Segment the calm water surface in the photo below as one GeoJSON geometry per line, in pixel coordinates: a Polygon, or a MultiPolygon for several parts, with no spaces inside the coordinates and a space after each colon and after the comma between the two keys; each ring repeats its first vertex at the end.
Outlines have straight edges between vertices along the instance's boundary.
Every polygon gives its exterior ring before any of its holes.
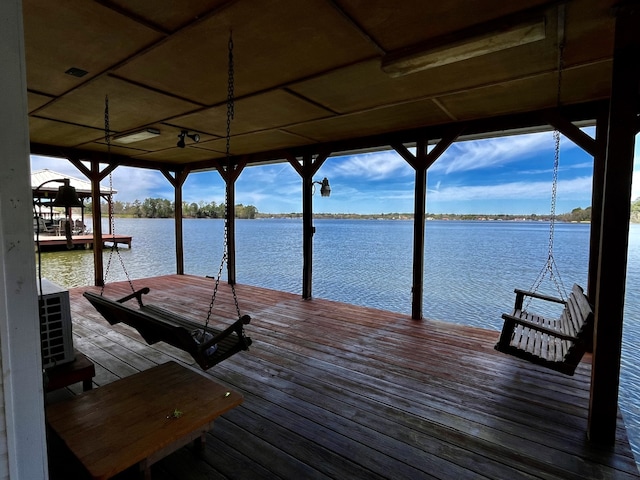
{"type": "MultiPolygon", "coordinates": [[[[501,314],[513,306],[515,287],[529,289],[546,262],[548,252],[549,224],[530,222],[462,222],[430,221],[426,227],[424,298],[424,317],[498,330],[502,327],[501,314]]],[[[313,293],[316,297],[411,314],[412,221],[340,220],[315,220],[313,293]]],[[[237,220],[237,282],[301,294],[302,260],[302,222],[298,219],[237,220]]],[[[636,363],[640,325],[640,225],[632,225],[630,232],[620,403],[636,458],[640,453],[640,367],[636,363]]],[[[116,232],[133,236],[132,249],[120,248],[122,262],[132,279],[175,273],[175,247],[173,219],[116,219],[116,232]]],[[[223,251],[223,220],[185,219],[184,224],[184,249],[185,273],[197,275],[216,275],[223,251]]],[[[588,266],[589,224],[556,224],[554,241],[554,257],[566,289],[574,283],[586,286],[588,266]]],[[[93,251],[43,252],[43,276],[61,285],[72,287],[93,284],[93,251]]],[[[117,255],[112,255],[107,282],[122,280],[126,277],[117,255]]],[[[546,281],[541,290],[557,296],[551,283],[546,281]]],[[[108,249],[105,253],[105,269],[110,257],[108,249]]]]}

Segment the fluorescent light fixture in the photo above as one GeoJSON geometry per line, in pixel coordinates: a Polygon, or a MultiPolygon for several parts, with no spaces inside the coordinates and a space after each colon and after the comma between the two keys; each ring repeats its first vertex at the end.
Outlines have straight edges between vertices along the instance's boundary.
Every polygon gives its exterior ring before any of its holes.
{"type": "Polygon", "coordinates": [[[156,137],[161,134],[158,129],[150,128],[144,130],[128,133],[114,138],[114,142],[122,144],[128,144],[145,140],[156,137]]]}
{"type": "Polygon", "coordinates": [[[425,45],[387,54],[383,59],[381,67],[383,71],[393,77],[397,77],[477,57],[545,39],[545,22],[543,18],[537,20],[486,32],[479,35],[467,37],[461,34],[455,36],[453,41],[446,43],[438,42],[430,48],[425,45]]]}

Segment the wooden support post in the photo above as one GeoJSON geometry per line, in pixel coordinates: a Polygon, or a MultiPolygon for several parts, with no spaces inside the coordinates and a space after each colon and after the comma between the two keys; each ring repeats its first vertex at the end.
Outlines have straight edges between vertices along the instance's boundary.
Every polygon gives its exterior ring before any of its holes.
{"type": "Polygon", "coordinates": [[[602,216],[606,150],[608,131],[608,112],[604,111],[598,117],[596,123],[596,138],[597,150],[594,156],[594,162],[592,180],[592,201],[589,256],[587,295],[589,301],[593,304],[596,297],[596,292],[598,272],[598,261],[600,253],[600,241],[602,229],[602,216]]]}
{"type": "Polygon", "coordinates": [[[306,155],[303,160],[302,193],[303,223],[303,264],[302,295],[303,299],[308,299],[312,297],[313,234],[315,233],[313,223],[313,203],[312,199],[313,193],[313,179],[312,158],[306,155]]]}
{"type": "Polygon", "coordinates": [[[94,285],[99,286],[104,286],[104,280],[103,248],[102,237],[101,204],[100,179],[99,161],[91,161],[91,171],[89,176],[92,186],[92,219],[93,235],[94,239],[93,244],[94,266],[94,285]]]}
{"type": "Polygon", "coordinates": [[[312,202],[314,182],[313,177],[329,155],[328,151],[317,155],[315,161],[311,155],[303,155],[302,164],[293,156],[285,153],[286,158],[302,178],[303,229],[303,256],[302,295],[303,299],[310,299],[312,295],[313,248],[313,236],[315,232],[315,228],[313,225],[313,202],[312,202]]]}
{"type": "Polygon", "coordinates": [[[427,185],[427,154],[428,142],[424,140],[418,140],[416,147],[416,156],[414,196],[414,219],[413,252],[412,300],[412,319],[419,320],[423,318],[424,268],[425,232],[426,205],[427,185]]]}
{"type": "Polygon", "coordinates": [[[236,281],[236,252],[235,247],[236,243],[235,238],[235,183],[237,179],[246,165],[246,161],[244,159],[234,164],[228,164],[220,161],[216,162],[217,170],[225,181],[226,197],[226,217],[227,237],[226,241],[227,255],[227,276],[229,284],[235,285],[236,281]]]}
{"type": "Polygon", "coordinates": [[[236,251],[235,247],[236,243],[235,228],[235,179],[226,181],[226,207],[227,237],[227,252],[228,282],[231,286],[236,284],[236,251]]]}
{"type": "Polygon", "coordinates": [[[449,131],[436,145],[429,154],[428,149],[428,141],[424,139],[419,139],[416,144],[416,156],[412,155],[403,144],[392,144],[391,147],[407,161],[415,169],[414,218],[413,259],[412,292],[412,319],[419,320],[423,319],[424,271],[425,225],[426,213],[427,170],[446,150],[458,137],[463,131],[463,126],[457,126],[449,131]]]}
{"type": "MultiPolygon", "coordinates": [[[[92,189],[92,212],[93,234],[94,274],[94,285],[103,287],[104,283],[103,252],[101,210],[101,200],[102,196],[101,191],[100,182],[115,169],[118,165],[109,165],[100,172],[100,164],[98,160],[90,160],[90,169],[85,166],[78,158],[67,158],[73,165],[91,181],[92,189]]],[[[112,233],[112,196],[110,192],[107,199],[109,206],[109,232],[112,233]]]]}
{"type": "Polygon", "coordinates": [[[602,217],[602,224],[595,303],[595,330],[588,427],[588,436],[590,440],[600,444],[611,445],[615,442],[616,429],[626,275],[634,148],[636,130],[638,89],[640,82],[640,65],[637,60],[640,56],[640,7],[636,1],[617,7],[609,118],[609,128],[606,152],[602,217]]]}
{"type": "Polygon", "coordinates": [[[174,188],[174,218],[175,238],[176,260],[176,273],[179,275],[184,275],[184,239],[183,234],[182,187],[187,178],[189,173],[187,170],[182,169],[176,171],[173,177],[168,170],[162,170],[163,174],[174,188]]]}

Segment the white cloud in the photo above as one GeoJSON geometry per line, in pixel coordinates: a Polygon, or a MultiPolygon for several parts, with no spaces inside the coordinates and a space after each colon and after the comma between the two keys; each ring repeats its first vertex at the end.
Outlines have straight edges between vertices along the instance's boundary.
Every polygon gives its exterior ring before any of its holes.
{"type": "MultiPolygon", "coordinates": [[[[413,174],[413,170],[403,158],[394,151],[379,152],[370,153],[341,157],[337,165],[331,167],[331,175],[350,177],[357,177],[368,180],[382,180],[392,177],[404,176],[413,174]]],[[[331,162],[330,158],[327,162],[331,162]]]]}
{"type": "MultiPolygon", "coordinates": [[[[512,182],[494,185],[460,186],[443,187],[439,184],[437,189],[429,191],[429,200],[443,202],[454,202],[502,200],[527,199],[539,200],[551,197],[551,185],[547,182],[512,182]]],[[[565,181],[559,181],[557,189],[559,198],[565,199],[590,196],[592,181],[591,177],[579,177],[574,179],[565,181]]]]}
{"type": "Polygon", "coordinates": [[[159,172],[154,170],[126,167],[118,167],[113,173],[113,188],[119,192],[114,196],[115,200],[123,202],[131,202],[137,199],[142,201],[146,198],[167,198],[173,201],[173,188],[166,178],[159,172]]]}
{"type": "Polygon", "coordinates": [[[483,140],[469,141],[454,143],[433,166],[430,171],[442,171],[447,174],[458,172],[492,168],[533,156],[547,150],[552,150],[554,146],[551,132],[539,133],[506,137],[483,140]]]}
{"type": "MultiPolygon", "coordinates": [[[[553,151],[555,147],[553,132],[536,133],[454,143],[430,169],[430,172],[443,172],[447,174],[461,172],[499,167],[516,161],[520,161],[532,158],[542,153],[546,154],[553,151]]],[[[561,135],[560,144],[562,151],[577,148],[575,144],[561,135]]],[[[529,170],[530,174],[551,171],[546,169],[537,171],[529,170]]],[[[570,168],[584,168],[586,163],[574,165],[570,168]]]]}

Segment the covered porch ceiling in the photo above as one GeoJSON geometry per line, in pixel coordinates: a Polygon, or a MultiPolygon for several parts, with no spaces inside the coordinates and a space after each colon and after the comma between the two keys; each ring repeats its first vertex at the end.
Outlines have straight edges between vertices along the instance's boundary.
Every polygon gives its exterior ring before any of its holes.
{"type": "Polygon", "coordinates": [[[231,154],[250,164],[283,159],[284,150],[294,155],[329,150],[335,152],[388,145],[390,136],[396,141],[411,141],[419,131],[433,140],[441,137],[442,126],[464,122],[466,137],[499,133],[510,128],[531,128],[547,123],[529,114],[558,106],[559,43],[565,43],[559,100],[571,121],[594,120],[597,104],[610,96],[614,25],[613,0],[594,0],[505,2],[501,0],[429,2],[418,0],[395,2],[380,0],[186,0],[178,5],[170,0],[69,0],[62,3],[45,0],[23,0],[31,153],[154,168],[199,170],[214,167],[225,155],[228,40],[233,30],[235,114],[231,129],[231,154]],[[399,77],[396,61],[416,51],[420,55],[435,51],[438,66],[399,77]],[[116,136],[152,128],[160,133],[151,138],[122,145],[116,136]],[[513,34],[520,45],[485,54],[501,34],[513,34]],[[104,134],[105,95],[109,97],[109,124],[114,138],[109,159],[104,134]],[[183,130],[201,135],[199,144],[187,138],[185,148],[177,148],[178,134],[183,130]],[[458,50],[441,52],[441,48],[463,42],[458,50]],[[480,55],[466,59],[474,49],[480,49],[480,55]],[[80,77],[72,74],[81,70],[87,73],[80,77]]]}

